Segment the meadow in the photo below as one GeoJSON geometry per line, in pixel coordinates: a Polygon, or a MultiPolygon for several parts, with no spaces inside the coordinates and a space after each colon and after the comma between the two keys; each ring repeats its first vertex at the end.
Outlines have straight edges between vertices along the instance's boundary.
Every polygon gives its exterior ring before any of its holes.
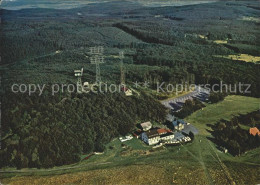
{"type": "Polygon", "coordinates": [[[245,97],[241,96],[229,96],[224,99],[226,100],[216,104],[211,104],[207,105],[207,107],[194,113],[190,116],[185,119],[186,121],[191,123],[195,125],[194,126],[200,130],[200,134],[205,136],[211,134],[206,130],[211,128],[206,126],[208,124],[216,123],[216,122],[221,120],[221,119],[225,120],[229,120],[231,118],[240,114],[244,114],[255,111],[256,110],[260,108],[260,100],[256,98],[245,97]]]}
{"type": "Polygon", "coordinates": [[[242,61],[256,63],[260,63],[260,57],[253,56],[246,54],[239,54],[237,55],[220,56],[215,56],[217,57],[221,57],[229,59],[236,61],[239,61],[237,60],[242,61]]]}

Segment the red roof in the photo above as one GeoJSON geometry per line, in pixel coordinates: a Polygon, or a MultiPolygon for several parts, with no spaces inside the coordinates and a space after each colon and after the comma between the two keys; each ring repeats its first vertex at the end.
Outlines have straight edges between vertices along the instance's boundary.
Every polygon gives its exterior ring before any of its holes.
{"type": "Polygon", "coordinates": [[[133,132],[133,135],[137,137],[138,136],[143,132],[140,130],[136,130],[138,131],[133,132]]]}
{"type": "Polygon", "coordinates": [[[249,133],[254,136],[258,134],[260,137],[260,130],[259,132],[258,128],[254,127],[255,128],[250,128],[249,133]]]}
{"type": "Polygon", "coordinates": [[[158,134],[163,134],[169,132],[165,129],[161,128],[162,129],[157,129],[158,134]]]}
{"type": "Polygon", "coordinates": [[[122,88],[121,86],[121,91],[125,92],[129,89],[127,87],[123,86],[122,88]]]}
{"type": "Polygon", "coordinates": [[[84,158],[83,160],[87,160],[88,159],[95,154],[93,154],[93,153],[89,155],[84,158]]]}

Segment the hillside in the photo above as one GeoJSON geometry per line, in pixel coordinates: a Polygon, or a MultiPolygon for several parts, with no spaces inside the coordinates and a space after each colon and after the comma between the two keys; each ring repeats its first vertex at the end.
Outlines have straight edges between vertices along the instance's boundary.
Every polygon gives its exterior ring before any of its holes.
{"type": "MultiPolygon", "coordinates": [[[[193,114],[187,120],[198,127],[200,134],[195,139],[193,143],[177,147],[162,148],[154,151],[139,140],[135,139],[125,143],[128,148],[122,148],[120,141],[117,138],[108,144],[103,155],[97,155],[85,161],[72,165],[54,168],[47,170],[23,169],[25,170],[9,173],[3,173],[3,180],[0,182],[11,184],[49,184],[67,184],[71,183],[82,184],[112,184],[117,181],[120,184],[131,184],[150,183],[155,184],[159,183],[170,184],[179,184],[184,182],[188,184],[193,183],[203,184],[216,183],[226,184],[231,183],[242,184],[247,183],[252,184],[259,183],[259,179],[257,179],[257,171],[260,167],[260,161],[256,159],[259,152],[259,148],[248,152],[239,157],[234,157],[229,154],[225,154],[219,151],[211,141],[207,139],[205,134],[208,128],[207,123],[214,124],[222,118],[220,112],[222,112],[224,105],[228,107],[225,111],[224,119],[230,119],[235,115],[253,111],[259,109],[258,105],[259,99],[255,99],[237,96],[229,96],[222,102],[213,105],[209,105],[204,109],[193,114]],[[204,114],[209,113],[206,120],[204,114]],[[250,175],[244,176],[247,171],[250,175]],[[211,109],[214,109],[214,114],[211,109]]],[[[5,171],[14,171],[9,168],[5,171]]]]}
{"type": "Polygon", "coordinates": [[[258,1],[220,1],[214,2],[202,1],[164,1],[104,1],[59,1],[3,1],[10,9],[0,9],[1,21],[0,48],[1,62],[0,67],[1,123],[0,178],[2,184],[115,184],[216,184],[259,184],[258,174],[260,163],[258,159],[259,148],[250,147],[240,156],[223,153],[213,141],[212,128],[223,120],[232,122],[231,133],[242,128],[244,135],[248,135],[249,125],[240,124],[232,120],[242,114],[247,114],[259,110],[260,100],[259,5],[258,1]],[[222,101],[212,105],[207,99],[193,109],[187,105],[187,112],[192,114],[184,119],[196,127],[199,131],[193,142],[177,146],[154,148],[135,138],[122,144],[117,138],[130,134],[137,129],[139,123],[150,121],[157,127],[167,127],[166,115],[173,111],[165,108],[159,100],[172,99],[193,93],[194,85],[205,85],[216,91],[222,91],[223,84],[227,85],[223,93],[228,96],[222,101]],[[92,88],[93,93],[78,91],[74,87],[79,83],[92,88]],[[103,91],[98,85],[105,87],[115,87],[115,91],[103,91]],[[102,48],[100,53],[95,53],[91,47],[102,48]],[[191,90],[185,87],[192,85],[191,90]],[[91,155],[96,151],[99,155],[91,155]],[[80,73],[76,71],[82,69],[80,73]]]}

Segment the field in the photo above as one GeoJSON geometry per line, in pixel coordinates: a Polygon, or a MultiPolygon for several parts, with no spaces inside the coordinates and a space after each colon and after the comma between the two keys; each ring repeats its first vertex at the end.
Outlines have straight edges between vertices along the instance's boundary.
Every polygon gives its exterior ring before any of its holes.
{"type": "MultiPolygon", "coordinates": [[[[260,101],[259,99],[237,96],[228,96],[224,101],[214,105],[210,105],[188,117],[187,120],[199,128],[200,134],[196,136],[194,142],[183,146],[154,149],[143,144],[140,140],[136,139],[126,142],[123,147],[117,138],[107,145],[105,152],[101,155],[96,155],[87,160],[81,162],[77,164],[54,168],[49,170],[25,169],[21,171],[9,173],[1,173],[1,182],[5,184],[96,184],[114,184],[115,182],[119,184],[216,184],[255,184],[260,183],[260,181],[257,177],[260,169],[260,161],[257,157],[260,151],[259,148],[248,152],[240,157],[234,157],[229,154],[225,154],[216,149],[213,143],[206,138],[210,136],[207,130],[207,123],[214,123],[221,119],[229,119],[234,115],[247,113],[258,109],[260,101]]],[[[5,171],[12,171],[15,169],[6,168],[5,171]]]]}
{"type": "Polygon", "coordinates": [[[194,113],[190,116],[186,118],[186,121],[191,123],[195,125],[195,127],[199,128],[200,134],[203,135],[209,135],[209,133],[205,130],[210,128],[205,125],[215,123],[221,119],[228,120],[232,117],[237,115],[240,114],[245,114],[251,112],[260,108],[260,101],[259,99],[240,96],[229,96],[225,98],[225,101],[215,104],[207,105],[207,107],[194,113]]]}
{"type": "Polygon", "coordinates": [[[233,60],[238,60],[242,61],[255,63],[258,62],[259,64],[260,60],[260,57],[250,55],[246,54],[239,54],[237,55],[220,56],[215,56],[217,57],[221,57],[233,60]]]}

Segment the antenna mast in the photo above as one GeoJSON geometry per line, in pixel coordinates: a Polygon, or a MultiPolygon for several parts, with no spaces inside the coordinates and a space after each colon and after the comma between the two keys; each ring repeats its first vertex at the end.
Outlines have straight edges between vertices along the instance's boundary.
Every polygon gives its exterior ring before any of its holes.
{"type": "Polygon", "coordinates": [[[78,92],[81,92],[82,90],[82,82],[81,78],[83,75],[83,68],[80,69],[82,70],[74,70],[75,76],[78,77],[77,84],[77,88],[78,92]]]}
{"type": "Polygon", "coordinates": [[[100,64],[104,63],[104,58],[103,54],[104,52],[104,48],[101,46],[97,47],[90,47],[90,52],[92,55],[90,58],[90,60],[91,64],[95,64],[96,66],[96,84],[97,84],[101,83],[100,66],[100,64]]]}

